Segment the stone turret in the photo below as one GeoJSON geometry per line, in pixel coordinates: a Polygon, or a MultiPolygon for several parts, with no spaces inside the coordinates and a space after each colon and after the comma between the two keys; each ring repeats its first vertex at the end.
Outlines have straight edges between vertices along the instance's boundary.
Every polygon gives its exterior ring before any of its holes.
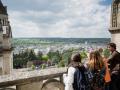
{"type": "Polygon", "coordinates": [[[112,0],[111,13],[111,17],[110,26],[109,30],[111,34],[111,42],[113,42],[117,44],[117,50],[120,51],[120,0],[112,0]]]}
{"type": "Polygon", "coordinates": [[[1,0],[0,1],[0,14],[8,15],[7,14],[7,7],[2,5],[4,4],[1,2],[1,0]]]}
{"type": "Polygon", "coordinates": [[[0,75],[3,74],[8,74],[12,71],[13,65],[13,60],[12,55],[13,57],[12,52],[12,43],[11,45],[12,34],[10,24],[8,20],[7,7],[2,4],[1,0],[0,1],[0,75]]]}

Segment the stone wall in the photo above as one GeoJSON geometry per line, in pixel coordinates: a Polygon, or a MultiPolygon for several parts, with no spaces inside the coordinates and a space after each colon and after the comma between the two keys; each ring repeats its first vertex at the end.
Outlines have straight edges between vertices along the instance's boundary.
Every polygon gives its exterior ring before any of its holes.
{"type": "Polygon", "coordinates": [[[113,33],[111,37],[111,42],[112,42],[116,43],[117,47],[117,49],[120,53],[120,33],[114,33],[116,34],[113,33]]]}
{"type": "Polygon", "coordinates": [[[13,58],[12,60],[13,55],[11,51],[5,51],[7,52],[3,52],[3,67],[2,65],[3,69],[3,73],[2,71],[3,75],[8,74],[10,74],[12,72],[13,68],[13,58]]]}
{"type": "Polygon", "coordinates": [[[120,1],[118,0],[112,0],[111,9],[111,17],[109,18],[111,18],[110,22],[110,26],[109,30],[111,34],[111,42],[113,42],[117,45],[117,49],[120,53],[120,1]]]}
{"type": "Polygon", "coordinates": [[[7,75],[0,76],[0,87],[3,88],[11,86],[16,86],[16,90],[50,90],[50,87],[53,90],[64,90],[64,85],[62,81],[63,79],[62,80],[63,73],[66,73],[67,69],[68,68],[51,68],[47,69],[37,70],[31,71],[27,70],[27,71],[24,70],[23,72],[19,70],[17,71],[16,69],[16,72],[12,72],[11,74],[7,75]]]}

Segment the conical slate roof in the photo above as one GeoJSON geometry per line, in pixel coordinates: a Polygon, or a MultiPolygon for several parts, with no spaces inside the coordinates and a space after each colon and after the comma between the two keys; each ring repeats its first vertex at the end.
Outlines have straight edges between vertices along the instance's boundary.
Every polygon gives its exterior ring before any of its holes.
{"type": "Polygon", "coordinates": [[[120,0],[112,0],[116,3],[120,3],[120,0]]]}
{"type": "Polygon", "coordinates": [[[0,1],[0,6],[3,6],[3,4],[1,0],[0,1]]]}
{"type": "Polygon", "coordinates": [[[7,15],[7,7],[3,5],[2,1],[0,0],[0,14],[4,14],[7,15]]]}

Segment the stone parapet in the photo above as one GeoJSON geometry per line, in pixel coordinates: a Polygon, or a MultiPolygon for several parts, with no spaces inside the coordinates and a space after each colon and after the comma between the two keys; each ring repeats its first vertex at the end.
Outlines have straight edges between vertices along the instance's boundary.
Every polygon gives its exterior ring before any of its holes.
{"type": "Polygon", "coordinates": [[[120,33],[113,33],[111,34],[112,38],[111,36],[111,42],[114,42],[116,44],[117,48],[117,49],[120,53],[120,33]]]}
{"type": "Polygon", "coordinates": [[[120,28],[110,28],[109,31],[111,34],[120,33],[120,28]]]}
{"type": "MultiPolygon", "coordinates": [[[[43,80],[47,80],[55,78],[59,78],[59,82],[62,76],[64,72],[65,74],[67,70],[67,68],[51,68],[49,69],[37,70],[31,71],[27,71],[12,73],[8,75],[6,75],[0,76],[0,85],[1,89],[3,87],[13,86],[17,86],[17,90],[25,90],[24,88],[24,87],[26,88],[26,86],[31,86],[31,87],[32,88],[32,86],[30,85],[33,85],[34,88],[34,85],[39,85],[37,84],[41,85],[40,84],[43,80]],[[21,88],[23,89],[20,89],[21,88]]],[[[29,90],[29,89],[26,89],[26,90],[29,90]]],[[[33,89],[30,89],[31,90],[33,90],[33,89]]],[[[62,90],[64,89],[59,89],[62,90]]],[[[36,90],[38,90],[37,88],[36,90]]]]}

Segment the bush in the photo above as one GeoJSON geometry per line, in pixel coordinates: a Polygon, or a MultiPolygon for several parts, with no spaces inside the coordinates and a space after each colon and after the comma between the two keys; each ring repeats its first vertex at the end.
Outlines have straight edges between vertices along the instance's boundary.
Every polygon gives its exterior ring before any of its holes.
{"type": "Polygon", "coordinates": [[[45,63],[44,65],[43,63],[41,66],[42,69],[45,69],[46,67],[45,63]]]}
{"type": "Polygon", "coordinates": [[[35,65],[33,65],[31,66],[32,70],[35,70],[35,65]]]}
{"type": "Polygon", "coordinates": [[[43,55],[42,58],[42,60],[47,61],[48,61],[49,58],[48,55],[43,55]]]}
{"type": "Polygon", "coordinates": [[[65,63],[62,59],[58,64],[58,67],[65,67],[65,63]]]}
{"type": "Polygon", "coordinates": [[[88,58],[87,57],[87,53],[84,51],[83,50],[80,54],[82,59],[88,58]]]}
{"type": "Polygon", "coordinates": [[[105,49],[104,49],[103,53],[104,57],[108,58],[110,56],[110,52],[107,48],[105,49]]]}

